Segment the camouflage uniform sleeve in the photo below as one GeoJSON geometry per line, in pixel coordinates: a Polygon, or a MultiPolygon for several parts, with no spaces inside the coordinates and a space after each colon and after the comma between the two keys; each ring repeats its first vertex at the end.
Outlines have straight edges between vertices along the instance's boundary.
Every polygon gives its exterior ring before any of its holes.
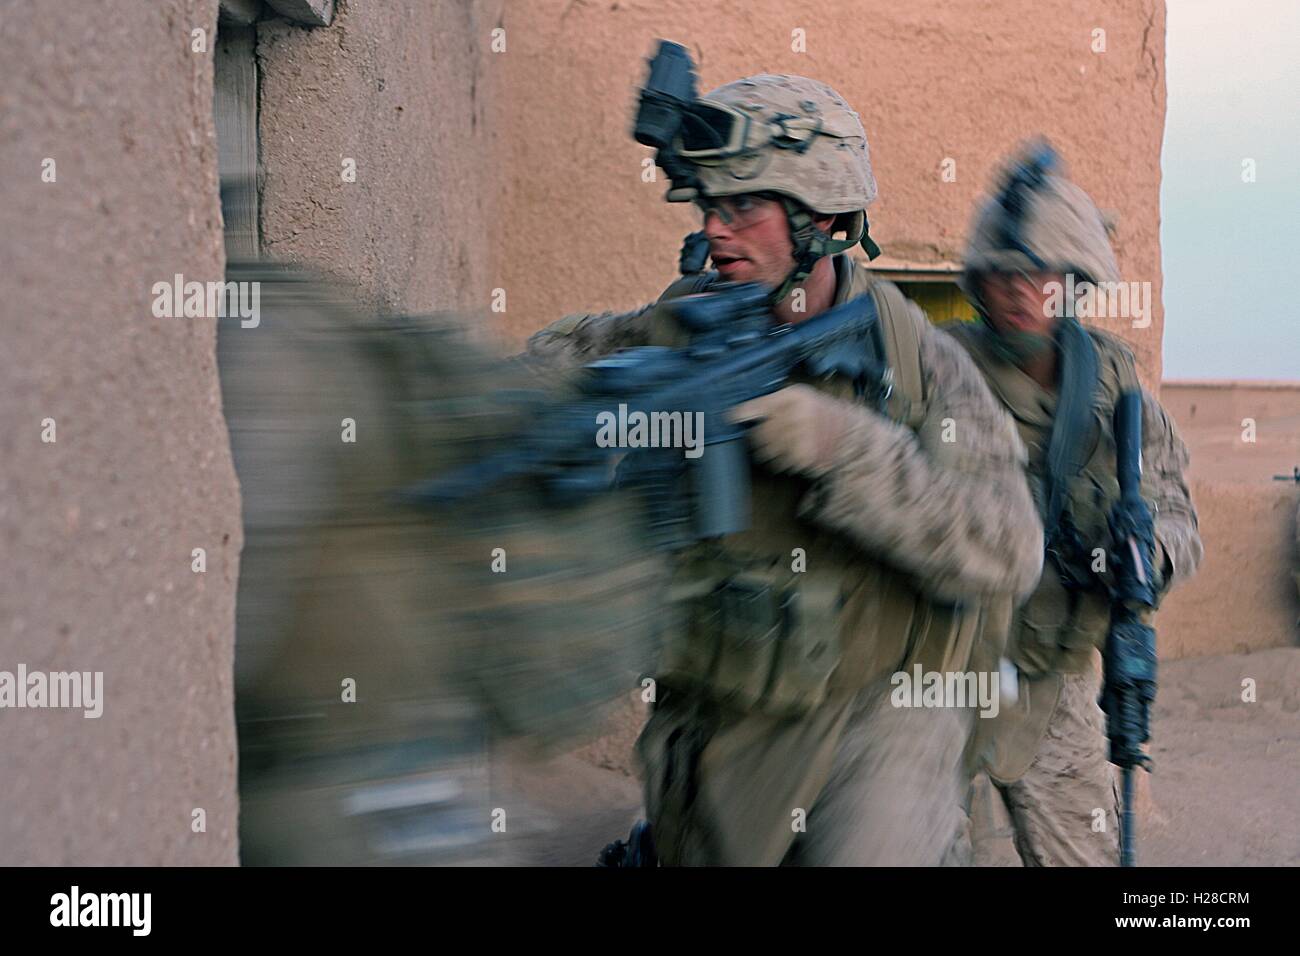
{"type": "Polygon", "coordinates": [[[611,312],[569,315],[547,326],[530,337],[522,358],[529,367],[539,372],[564,374],[620,349],[647,344],[648,313],[655,307],[652,303],[628,312],[611,312]]]}
{"type": "Polygon", "coordinates": [[[1160,550],[1162,592],[1190,577],[1196,570],[1203,556],[1203,545],[1199,534],[1197,516],[1184,475],[1191,458],[1173,423],[1157,400],[1145,388],[1142,392],[1143,408],[1143,495],[1153,506],[1156,539],[1160,550]]]}
{"type": "Polygon", "coordinates": [[[834,467],[806,503],[814,520],[845,532],[883,560],[915,576],[921,589],[937,600],[953,602],[966,598],[1030,593],[1039,579],[1043,556],[1042,529],[1024,473],[1026,453],[1008,414],[990,393],[974,363],[956,342],[920,318],[920,354],[927,412],[916,433],[864,407],[847,430],[834,467]]]}

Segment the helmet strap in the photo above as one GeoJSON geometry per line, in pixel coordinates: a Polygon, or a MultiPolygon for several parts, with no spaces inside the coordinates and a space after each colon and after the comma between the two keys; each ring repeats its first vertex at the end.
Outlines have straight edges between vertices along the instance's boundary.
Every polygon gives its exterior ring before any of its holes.
{"type": "Polygon", "coordinates": [[[867,255],[869,261],[878,258],[882,252],[879,246],[869,235],[869,223],[864,212],[863,217],[863,230],[861,240],[861,244],[867,255]]]}
{"type": "Polygon", "coordinates": [[[877,256],[880,250],[866,235],[866,220],[864,214],[862,235],[842,239],[834,239],[815,225],[812,215],[804,205],[788,197],[781,196],[780,200],[786,212],[792,242],[795,265],[783,282],[772,294],[768,302],[774,307],[783,301],[793,288],[811,275],[817,261],[825,256],[838,254],[851,248],[861,241],[868,250],[874,248],[877,256]]]}

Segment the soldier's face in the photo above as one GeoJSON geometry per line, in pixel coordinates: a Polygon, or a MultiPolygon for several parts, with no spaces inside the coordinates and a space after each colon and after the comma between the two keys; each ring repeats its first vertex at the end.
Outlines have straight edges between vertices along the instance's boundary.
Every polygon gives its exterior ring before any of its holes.
{"type": "Polygon", "coordinates": [[[986,273],[982,283],[982,300],[990,323],[1000,334],[1021,333],[1044,336],[1051,336],[1059,317],[1059,295],[1052,296],[1052,284],[1056,282],[1058,291],[1064,284],[1064,276],[1045,272],[986,273]]]}
{"type": "Polygon", "coordinates": [[[773,288],[781,284],[794,265],[792,243],[784,209],[778,200],[757,195],[744,195],[709,201],[704,210],[704,231],[709,243],[713,265],[725,281],[760,282],[773,288]],[[723,212],[730,221],[724,222],[723,212]]]}

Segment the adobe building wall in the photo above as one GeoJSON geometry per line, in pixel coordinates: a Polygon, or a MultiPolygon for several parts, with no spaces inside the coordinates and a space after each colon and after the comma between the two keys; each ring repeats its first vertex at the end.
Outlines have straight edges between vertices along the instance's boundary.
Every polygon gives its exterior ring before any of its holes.
{"type": "Polygon", "coordinates": [[[4,347],[0,349],[0,538],[0,670],[102,672],[102,716],[87,719],[82,708],[0,710],[0,864],[233,864],[237,859],[235,731],[232,708],[233,608],[241,538],[239,504],[214,363],[214,319],[153,317],[151,285],[182,273],[188,282],[221,279],[224,265],[212,107],[215,0],[159,0],[153,3],[71,4],[8,3],[0,33],[0,124],[0,260],[5,261],[4,347]],[[206,572],[192,571],[192,550],[206,551],[206,572]],[[205,30],[207,52],[192,52],[194,29],[205,30]],[[205,813],[205,832],[194,832],[196,808],[205,813]],[[41,180],[46,159],[53,160],[54,181],[41,180]]]}
{"type": "Polygon", "coordinates": [[[1299,637],[1300,604],[1295,573],[1300,571],[1296,527],[1300,490],[1294,482],[1273,481],[1273,475],[1289,475],[1300,462],[1300,382],[1165,381],[1160,400],[1174,419],[1190,451],[1189,486],[1198,514],[1206,556],[1196,576],[1170,594],[1157,617],[1161,658],[1172,658],[1253,651],[1271,647],[1294,647],[1299,637]]]}
{"type": "MultiPolygon", "coordinates": [[[[153,317],[153,282],[221,279],[225,267],[213,111],[213,52],[217,0],[161,0],[152,4],[76,5],[21,3],[7,13],[0,37],[7,82],[1,84],[0,202],[6,282],[0,413],[0,529],[6,541],[0,583],[0,671],[103,671],[103,716],[87,720],[80,710],[6,709],[1,713],[0,864],[235,864],[238,860],[236,745],[233,706],[234,601],[241,543],[240,509],[214,358],[215,319],[153,317]],[[55,182],[41,182],[43,159],[55,159],[55,182]],[[194,548],[205,549],[206,571],[191,571],[194,548]],[[54,419],[54,442],[42,442],[43,420],[54,419]],[[204,30],[204,51],[192,51],[194,29],[204,30]],[[194,832],[194,811],[202,809],[206,830],[194,832]]],[[[495,78],[481,67],[482,46],[497,15],[496,4],[342,4],[332,26],[311,30],[274,18],[259,23],[263,251],[308,262],[352,279],[379,304],[411,311],[480,303],[489,282],[492,144],[502,133],[484,121],[495,78]],[[341,181],[342,158],[356,159],[356,182],[341,181]]]]}
{"type": "Polygon", "coordinates": [[[487,47],[500,4],[491,0],[473,3],[343,4],[329,27],[314,29],[277,19],[258,23],[257,53],[260,85],[261,217],[263,254],[322,267],[359,284],[363,292],[383,307],[412,312],[444,308],[487,309],[492,285],[488,264],[492,254],[497,144],[515,135],[487,121],[499,78],[487,47]],[[354,160],[355,181],[344,180],[344,160],[354,160]]]}

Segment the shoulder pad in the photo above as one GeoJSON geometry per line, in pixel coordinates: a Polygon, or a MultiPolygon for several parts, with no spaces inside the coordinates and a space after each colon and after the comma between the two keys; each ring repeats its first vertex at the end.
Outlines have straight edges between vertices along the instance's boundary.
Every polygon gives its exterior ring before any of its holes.
{"type": "Polygon", "coordinates": [[[721,279],[717,271],[709,271],[702,273],[681,276],[667,287],[657,301],[661,302],[704,291],[721,279]]]}
{"type": "Polygon", "coordinates": [[[920,336],[930,330],[918,327],[928,322],[920,308],[910,301],[894,283],[872,277],[868,290],[877,303],[887,363],[894,375],[894,387],[888,406],[890,417],[910,428],[917,428],[925,415],[924,383],[920,361],[920,336]]]}
{"type": "Polygon", "coordinates": [[[1119,387],[1136,387],[1138,382],[1136,361],[1133,351],[1124,341],[1114,334],[1092,326],[1084,326],[1096,348],[1100,364],[1105,368],[1110,369],[1117,378],[1119,387]]]}
{"type": "Polygon", "coordinates": [[[565,316],[546,327],[544,331],[557,335],[566,336],[572,334],[581,322],[589,317],[590,313],[576,313],[565,316]]]}

